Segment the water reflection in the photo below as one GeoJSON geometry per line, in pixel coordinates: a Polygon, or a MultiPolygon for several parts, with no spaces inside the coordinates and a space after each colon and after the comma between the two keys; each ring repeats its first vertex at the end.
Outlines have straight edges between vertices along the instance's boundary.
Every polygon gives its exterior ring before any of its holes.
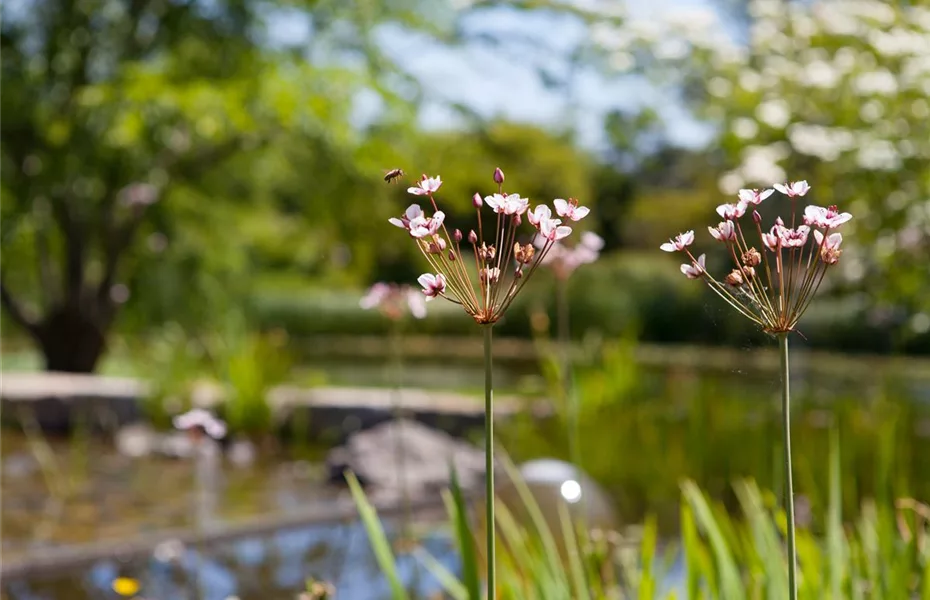
{"type": "MultiPolygon", "coordinates": [[[[366,600],[391,596],[388,584],[383,578],[369,546],[364,528],[358,521],[346,524],[304,527],[262,536],[249,537],[213,547],[201,556],[194,548],[187,548],[180,557],[167,561],[155,557],[123,563],[115,560],[102,560],[82,572],[50,574],[28,580],[5,580],[1,587],[10,600],[97,600],[115,597],[110,585],[118,577],[132,577],[141,583],[140,597],[150,600],[183,600],[196,598],[196,570],[200,568],[205,600],[224,600],[231,596],[246,600],[294,600],[310,577],[334,583],[340,600],[366,600]]],[[[442,591],[438,582],[429,575],[412,555],[406,554],[397,557],[400,576],[407,582],[414,597],[429,598],[442,591]]],[[[453,573],[461,573],[452,540],[441,531],[432,531],[422,542],[423,547],[453,573]]],[[[392,521],[385,526],[391,536],[398,532],[392,521]]]]}

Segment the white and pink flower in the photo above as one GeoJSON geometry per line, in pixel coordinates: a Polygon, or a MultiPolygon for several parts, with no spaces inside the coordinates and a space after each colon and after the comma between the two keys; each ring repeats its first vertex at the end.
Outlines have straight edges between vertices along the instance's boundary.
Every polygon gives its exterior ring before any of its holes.
{"type": "Polygon", "coordinates": [[[780,239],[776,232],[776,228],[774,226],[769,233],[762,233],[762,242],[765,247],[769,250],[773,252],[777,251],[779,244],[780,239]]]}
{"type": "Polygon", "coordinates": [[[774,189],[792,198],[804,196],[811,189],[806,180],[802,180],[795,182],[790,182],[783,184],[774,184],[774,189]]]}
{"type": "Polygon", "coordinates": [[[383,282],[379,282],[372,285],[364,296],[360,300],[359,305],[362,309],[369,310],[379,306],[387,300],[391,294],[393,288],[388,284],[383,282]]]}
{"type": "Polygon", "coordinates": [[[590,209],[579,205],[577,199],[569,198],[567,201],[558,197],[553,202],[557,214],[561,217],[570,219],[572,221],[579,221],[590,213],[590,209]]]}
{"type": "Polygon", "coordinates": [[[408,286],[405,286],[405,294],[409,311],[412,316],[417,319],[422,319],[427,316],[426,299],[423,294],[408,286]]]}
{"type": "Polygon", "coordinates": [[[698,279],[705,273],[705,255],[701,254],[694,263],[686,264],[682,264],[680,268],[682,273],[689,279],[698,279]]]}
{"type": "Polygon", "coordinates": [[[195,408],[187,412],[177,416],[173,420],[174,427],[180,430],[189,430],[198,429],[202,431],[212,438],[216,439],[220,439],[225,436],[227,429],[225,423],[217,418],[210,412],[199,408],[195,408]]]}
{"type": "Polygon", "coordinates": [[[411,204],[400,218],[396,218],[396,217],[389,219],[389,222],[397,227],[406,229],[409,231],[411,222],[417,219],[424,218],[424,214],[422,208],[417,204],[411,204]]]}
{"type": "Polygon", "coordinates": [[[804,223],[813,227],[829,228],[830,229],[835,228],[852,219],[852,215],[848,212],[840,213],[835,205],[826,208],[814,205],[810,205],[805,208],[803,219],[804,223]]]}
{"type": "Polygon", "coordinates": [[[372,285],[359,302],[360,307],[366,310],[378,308],[386,317],[395,320],[402,318],[406,311],[418,320],[426,317],[426,307],[423,295],[418,291],[406,285],[400,286],[383,282],[379,282],[372,285]]]}
{"type": "Polygon", "coordinates": [[[490,196],[485,197],[484,202],[493,209],[495,213],[501,213],[507,215],[521,215],[525,213],[529,207],[529,199],[523,198],[518,194],[503,194],[497,193],[490,196]]]}
{"type": "Polygon", "coordinates": [[[572,231],[571,227],[561,225],[561,220],[557,219],[547,219],[539,222],[539,232],[544,238],[550,241],[558,241],[570,235],[572,231]]]}
{"type": "Polygon", "coordinates": [[[833,233],[826,236],[818,230],[814,230],[814,237],[817,244],[820,248],[821,257],[824,262],[831,265],[837,262],[841,253],[840,246],[842,242],[842,235],[839,233],[833,233]]]}
{"type": "Polygon", "coordinates": [[[709,232],[716,240],[724,242],[733,241],[736,237],[736,229],[733,221],[728,220],[719,223],[717,227],[708,227],[709,232]]]}
{"type": "Polygon", "coordinates": [[[442,186],[441,176],[430,177],[423,175],[420,181],[417,182],[416,186],[410,187],[407,189],[408,193],[415,195],[429,195],[437,191],[442,186]]]}
{"type": "Polygon", "coordinates": [[[735,204],[723,204],[717,207],[716,212],[723,218],[727,220],[736,220],[742,217],[745,213],[748,207],[747,203],[741,200],[735,204]]]}
{"type": "Polygon", "coordinates": [[[552,210],[546,205],[542,204],[536,206],[533,210],[528,212],[527,215],[529,222],[538,229],[542,221],[550,220],[552,216],[552,210]]]}
{"type": "Polygon", "coordinates": [[[432,236],[436,234],[444,222],[445,214],[441,211],[437,211],[433,216],[428,218],[422,217],[410,222],[409,231],[412,237],[420,239],[432,236]]]}
{"type": "Polygon", "coordinates": [[[423,287],[422,292],[425,297],[427,302],[434,298],[443,295],[446,289],[446,279],[443,274],[423,273],[418,279],[418,283],[423,287]]]}
{"type": "Polygon", "coordinates": [[[692,244],[694,240],[694,234],[693,230],[689,230],[689,231],[681,233],[674,238],[670,239],[670,241],[661,245],[660,249],[667,252],[671,252],[682,251],[686,247],[692,244]]]}
{"type": "Polygon", "coordinates": [[[806,225],[799,225],[796,229],[792,229],[783,227],[778,228],[779,239],[782,246],[787,248],[802,247],[807,242],[810,231],[810,227],[806,225]]]}
{"type": "Polygon", "coordinates": [[[738,193],[739,202],[749,205],[749,204],[757,206],[764,200],[773,194],[774,190],[770,188],[762,190],[754,189],[740,189],[738,193]]]}

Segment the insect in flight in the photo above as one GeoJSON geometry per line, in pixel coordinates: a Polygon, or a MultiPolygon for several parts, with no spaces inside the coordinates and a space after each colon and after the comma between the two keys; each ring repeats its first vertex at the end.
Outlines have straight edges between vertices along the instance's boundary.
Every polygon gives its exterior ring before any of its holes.
{"type": "Polygon", "coordinates": [[[404,171],[399,168],[395,168],[388,171],[384,176],[384,180],[389,183],[393,183],[396,179],[404,175],[404,171]]]}

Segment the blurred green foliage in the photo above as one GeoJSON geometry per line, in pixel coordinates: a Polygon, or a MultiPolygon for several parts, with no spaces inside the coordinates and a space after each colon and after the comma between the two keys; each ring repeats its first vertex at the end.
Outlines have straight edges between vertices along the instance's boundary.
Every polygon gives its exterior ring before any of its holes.
{"type": "MultiPolygon", "coordinates": [[[[777,489],[782,479],[779,458],[781,438],[778,376],[748,373],[736,362],[731,370],[683,364],[656,369],[638,364],[628,343],[620,340],[591,344],[587,356],[579,358],[572,374],[573,390],[580,400],[579,441],[580,467],[607,489],[624,518],[636,521],[653,511],[666,528],[676,521],[675,487],[683,478],[692,479],[714,497],[732,502],[729,484],[740,477],[753,477],[764,487],[777,489]]],[[[884,502],[899,496],[930,497],[930,482],[922,475],[929,468],[930,444],[925,434],[930,412],[916,400],[915,389],[922,383],[903,384],[895,374],[869,380],[867,385],[853,375],[798,374],[794,374],[794,465],[796,493],[808,498],[815,511],[826,510],[828,463],[823,460],[830,447],[829,427],[839,430],[844,450],[841,472],[856,475],[842,479],[844,508],[854,512],[862,500],[872,497],[884,502]]],[[[516,461],[545,456],[570,460],[570,431],[566,409],[558,406],[553,418],[541,420],[529,412],[499,426],[499,437],[516,461]]],[[[550,397],[562,397],[559,377],[549,377],[550,397]]]]}
{"type": "MultiPolygon", "coordinates": [[[[520,502],[509,506],[498,500],[497,527],[500,541],[496,564],[498,597],[507,599],[544,598],[671,600],[677,597],[780,600],[788,595],[783,541],[786,520],[774,494],[763,490],[752,480],[739,479],[732,486],[737,505],[734,511],[715,501],[691,479],[680,482],[680,525],[677,538],[661,537],[654,517],[647,517],[635,538],[630,527],[622,532],[587,530],[582,522],[572,522],[568,503],[558,503],[561,528],[548,523],[535,496],[512,466],[507,474],[519,492],[520,502]]],[[[817,515],[818,525],[805,524],[798,529],[800,584],[798,597],[804,600],[824,598],[926,598],[930,589],[930,548],[926,545],[930,508],[907,497],[895,502],[867,500],[851,513],[842,510],[843,491],[839,484],[840,451],[834,441],[827,452],[831,466],[828,507],[817,515]]],[[[479,551],[483,528],[457,488],[454,477],[452,491],[445,495],[449,529],[461,552],[461,576],[432,556],[426,548],[418,548],[414,554],[440,583],[448,596],[457,600],[479,600],[482,596],[480,574],[468,566],[488,562],[479,551]]],[[[391,599],[399,600],[408,598],[389,540],[374,509],[353,474],[346,476],[382,573],[391,583],[391,599]]]]}
{"type": "MultiPolygon", "coordinates": [[[[926,61],[930,27],[930,11],[925,2],[720,0],[716,6],[690,7],[653,16],[594,25],[592,38],[593,54],[600,57],[605,71],[621,78],[637,72],[670,93],[677,94],[696,118],[712,126],[706,161],[708,177],[718,179],[706,188],[730,195],[742,187],[762,187],[783,179],[807,179],[814,189],[805,200],[823,206],[835,204],[855,215],[845,232],[844,255],[837,273],[827,281],[836,295],[867,294],[872,300],[871,318],[900,329],[901,336],[925,334],[930,328],[930,267],[926,258],[930,253],[930,73],[926,61]]],[[[683,197],[665,197],[657,209],[666,214],[689,212],[694,205],[683,197]]],[[[716,219],[710,209],[720,202],[706,202],[703,221],[711,225],[716,219]]],[[[689,227],[668,226],[670,235],[682,229],[700,229],[692,219],[689,227]]],[[[765,219],[773,218],[771,200],[762,210],[765,219]]]]}
{"type": "MultiPolygon", "coordinates": [[[[425,264],[385,221],[412,201],[405,187],[424,170],[444,177],[440,198],[452,224],[468,228],[472,193],[492,191],[491,172],[500,165],[512,189],[536,201],[574,195],[595,209],[583,225],[604,236],[609,259],[577,275],[571,292],[576,335],[598,329],[607,335],[636,331],[648,340],[743,343],[754,335],[723,316],[707,291],[683,281],[674,264],[654,251],[661,239],[705,221],[725,189],[784,173],[810,179],[815,203],[839,202],[854,211],[844,267],[826,282],[836,301],[817,300],[803,331],[816,345],[877,351],[928,351],[930,320],[926,313],[927,186],[926,77],[909,47],[893,48],[897,35],[926,35],[926,9],[906,7],[842,16],[864,35],[850,35],[832,26],[821,1],[773,14],[764,2],[719,3],[737,16],[732,37],[702,35],[704,17],[674,14],[645,28],[616,7],[563,5],[544,1],[503,8],[490,3],[363,3],[220,0],[204,11],[197,3],[42,0],[3,4],[1,125],[0,242],[5,260],[1,284],[4,324],[17,324],[34,339],[50,369],[94,370],[111,334],[146,335],[175,322],[192,336],[220,328],[225,311],[244,310],[251,329],[283,325],[292,333],[367,331],[376,324],[353,309],[356,290],[378,279],[413,282],[425,264]],[[504,48],[510,40],[503,32],[474,29],[474,15],[489,21],[498,10],[545,12],[588,28],[590,34],[569,62],[578,67],[603,66],[607,75],[637,67],[713,128],[709,147],[675,148],[657,107],[608,114],[603,125],[608,147],[596,153],[580,149],[572,123],[543,127],[482,118],[453,98],[461,120],[440,131],[424,131],[417,120],[426,94],[420,83],[377,39],[381,28],[398,28],[427,42],[451,46],[473,38],[504,48]],[[832,88],[810,74],[823,64],[845,70],[832,88]],[[275,24],[286,21],[307,32],[295,39],[275,37],[275,24]],[[383,183],[382,173],[397,166],[408,172],[397,186],[383,183]],[[859,146],[840,149],[835,159],[821,154],[851,136],[859,146]],[[892,169],[861,148],[886,148],[892,169]],[[655,28],[668,25],[670,36],[655,36],[655,28]],[[668,51],[682,37],[685,53],[668,51]]],[[[532,300],[512,311],[501,333],[529,335],[527,308],[548,307],[549,285],[540,277],[532,300]]],[[[461,331],[458,322],[441,309],[424,324],[426,331],[461,331]]],[[[572,84],[551,65],[539,73],[552,89],[572,84]]]]}

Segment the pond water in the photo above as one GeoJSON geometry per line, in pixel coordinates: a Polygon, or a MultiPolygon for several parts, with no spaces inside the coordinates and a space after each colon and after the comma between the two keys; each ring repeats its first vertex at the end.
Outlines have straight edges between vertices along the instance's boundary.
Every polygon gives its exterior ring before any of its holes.
{"type": "MultiPolygon", "coordinates": [[[[203,552],[181,545],[162,544],[151,556],[127,561],[103,559],[82,571],[54,573],[26,580],[3,581],[3,595],[11,600],[97,600],[117,597],[112,590],[113,581],[120,577],[132,578],[140,583],[139,597],[148,600],[223,600],[234,597],[244,600],[294,600],[309,578],[330,582],[337,588],[339,599],[364,600],[390,597],[388,584],[380,575],[379,567],[370,549],[364,527],[357,521],[346,523],[298,527],[259,536],[251,536],[220,544],[203,552]]],[[[399,572],[417,598],[439,597],[440,587],[412,554],[399,554],[397,560],[399,572]]],[[[422,548],[453,572],[458,571],[458,562],[451,539],[440,531],[428,534],[420,540],[422,548]]],[[[387,532],[394,533],[393,523],[387,522],[387,532]]]]}
{"type": "MultiPolygon", "coordinates": [[[[781,432],[777,376],[771,369],[705,367],[699,362],[669,367],[639,364],[620,346],[575,374],[582,403],[579,428],[582,467],[608,492],[624,522],[633,524],[652,512],[666,536],[676,535],[680,481],[688,477],[724,503],[733,501],[730,484],[736,477],[753,476],[764,487],[778,491],[781,432]]],[[[0,518],[3,560],[15,559],[46,548],[92,541],[121,539],[172,529],[193,527],[195,484],[190,462],[166,458],[132,459],[117,454],[108,443],[97,439],[30,441],[15,432],[5,431],[0,439],[2,503],[0,518]]],[[[862,498],[910,496],[930,501],[930,380],[915,370],[885,369],[869,361],[848,361],[840,368],[825,373],[800,366],[794,376],[794,445],[796,490],[809,503],[812,526],[816,527],[826,499],[826,458],[831,430],[837,430],[841,444],[845,514],[855,515],[862,498]]],[[[357,522],[309,526],[224,542],[199,555],[192,549],[120,563],[102,560],[81,571],[2,582],[3,598],[105,598],[115,576],[131,576],[142,581],[149,600],[194,597],[193,572],[202,572],[209,598],[294,598],[308,576],[339,582],[339,598],[348,600],[386,597],[363,530],[357,522]]],[[[311,506],[346,500],[346,489],[328,484],[317,453],[302,454],[285,448],[243,468],[224,463],[214,515],[219,524],[234,525],[258,516],[295,514],[311,506]]],[[[541,457],[568,458],[567,426],[558,409],[556,417],[541,421],[526,413],[499,425],[499,445],[519,462],[541,457]]],[[[458,364],[453,377],[442,363],[421,363],[406,370],[407,379],[420,387],[469,387],[481,379],[479,366],[458,364]]],[[[313,368],[325,370],[329,383],[383,384],[390,375],[375,361],[315,363],[313,368]]],[[[544,383],[531,365],[500,365],[503,392],[539,393],[544,383]]],[[[430,551],[456,571],[456,560],[447,536],[433,528],[425,539],[430,551]]],[[[420,597],[429,598],[438,588],[432,578],[420,579],[420,597]]],[[[414,561],[410,557],[403,567],[412,578],[414,561]]]]}

